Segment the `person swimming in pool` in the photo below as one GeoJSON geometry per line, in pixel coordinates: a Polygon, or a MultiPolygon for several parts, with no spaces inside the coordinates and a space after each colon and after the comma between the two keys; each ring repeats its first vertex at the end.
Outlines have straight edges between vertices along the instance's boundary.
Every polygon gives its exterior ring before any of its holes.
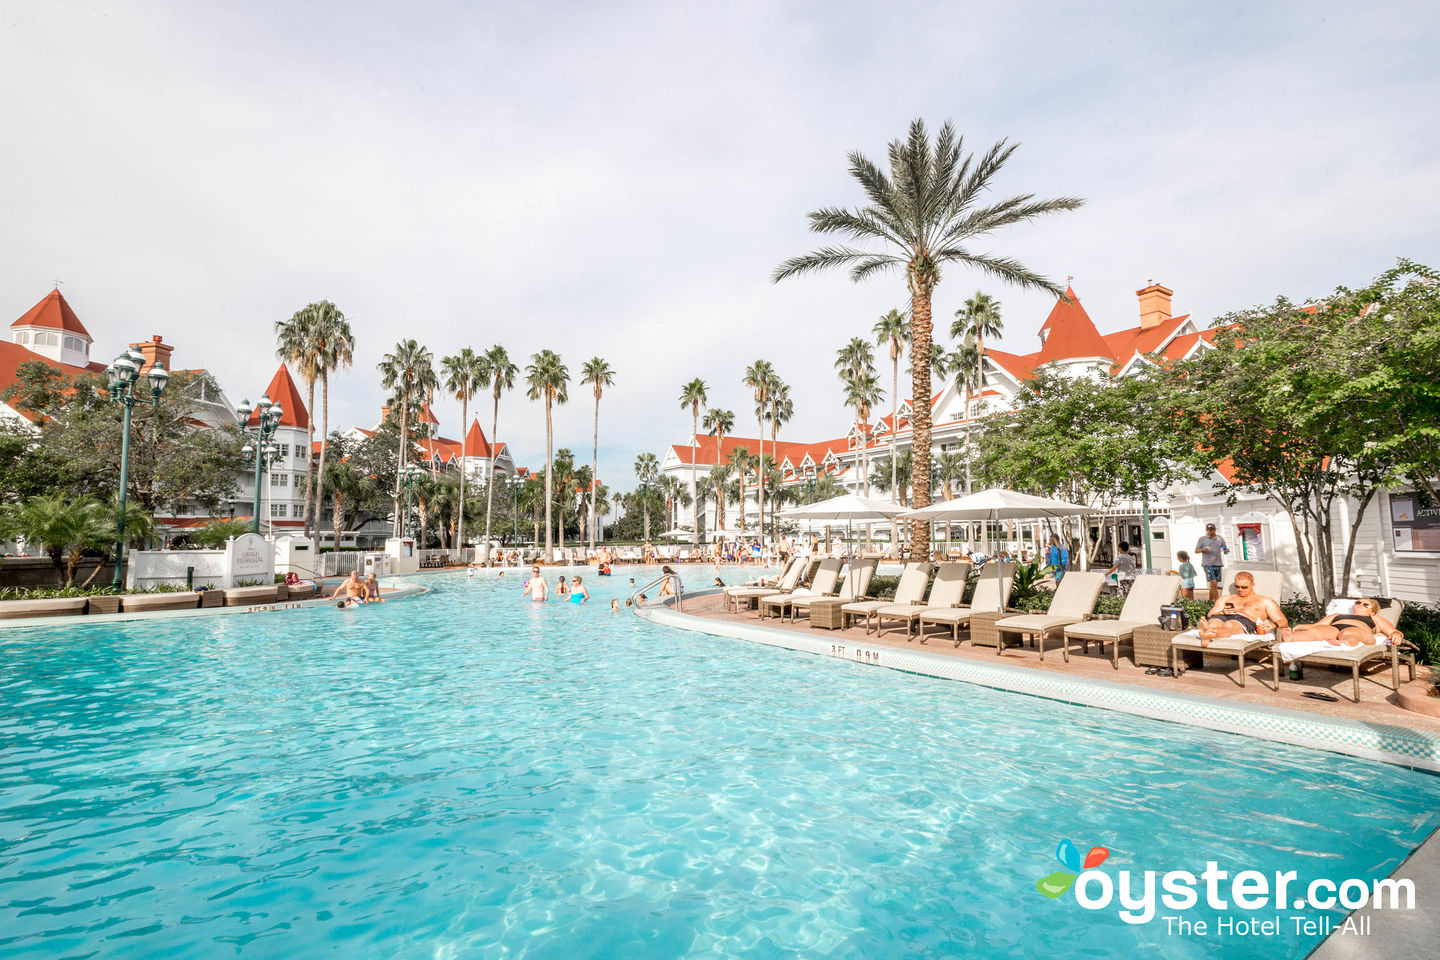
{"type": "Polygon", "coordinates": [[[567,582],[564,574],[557,576],[557,582],[555,590],[557,597],[561,597],[566,596],[569,592],[567,582]]]}
{"type": "Polygon", "coordinates": [[[584,604],[589,598],[588,590],[583,586],[581,577],[577,575],[573,577],[573,584],[569,591],[571,602],[577,604],[584,604]]]}
{"type": "Polygon", "coordinates": [[[537,565],[532,570],[532,577],[525,581],[522,596],[529,596],[532,602],[545,602],[548,598],[548,586],[537,565]]]}

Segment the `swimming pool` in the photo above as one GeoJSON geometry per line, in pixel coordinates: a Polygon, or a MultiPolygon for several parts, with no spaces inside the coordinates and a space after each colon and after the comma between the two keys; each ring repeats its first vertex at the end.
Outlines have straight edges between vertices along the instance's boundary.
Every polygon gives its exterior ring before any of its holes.
{"type": "Polygon", "coordinates": [[[1037,893],[1036,881],[1058,869],[1057,843],[1110,848],[1107,869],[1202,870],[1206,863],[1334,878],[1386,876],[1440,821],[1440,779],[1399,768],[658,627],[606,608],[632,571],[607,581],[585,576],[595,598],[588,606],[521,603],[517,578],[420,577],[434,594],[351,611],[308,611],[0,633],[0,956],[509,956],[546,957],[1079,955],[1148,951],[1161,956],[1302,956],[1321,939],[1286,928],[1276,937],[1185,937],[1037,893]]]}

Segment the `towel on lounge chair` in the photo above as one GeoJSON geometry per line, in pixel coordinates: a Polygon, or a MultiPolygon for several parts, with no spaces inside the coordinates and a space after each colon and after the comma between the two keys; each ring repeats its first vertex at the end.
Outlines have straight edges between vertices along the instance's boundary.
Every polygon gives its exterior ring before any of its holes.
{"type": "MultiPolygon", "coordinates": [[[[1260,634],[1242,633],[1219,639],[1251,641],[1260,640],[1272,641],[1276,638],[1273,633],[1260,634]]],[[[1180,642],[1196,644],[1200,643],[1200,635],[1198,630],[1193,629],[1177,635],[1172,639],[1176,642],[1180,642]]]]}
{"type": "Polygon", "coordinates": [[[1343,654],[1347,651],[1355,651],[1375,647],[1389,646],[1389,639],[1377,635],[1377,643],[1351,646],[1332,644],[1325,641],[1292,641],[1279,643],[1274,648],[1279,654],[1284,662],[1288,662],[1318,653],[1336,653],[1343,654]]]}

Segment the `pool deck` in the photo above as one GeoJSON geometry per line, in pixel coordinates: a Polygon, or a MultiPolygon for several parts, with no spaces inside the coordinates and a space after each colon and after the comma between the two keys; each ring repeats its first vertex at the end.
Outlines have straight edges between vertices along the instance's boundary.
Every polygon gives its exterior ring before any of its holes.
{"type": "MultiPolygon", "coordinates": [[[[867,636],[863,624],[844,630],[812,629],[804,618],[792,624],[772,618],[761,621],[755,612],[727,613],[717,590],[685,595],[684,613],[650,603],[636,613],[663,625],[848,660],[863,666],[879,666],[1195,726],[1440,772],[1440,720],[1399,708],[1388,683],[1388,670],[1361,680],[1361,702],[1350,702],[1351,673],[1308,666],[1300,683],[1282,679],[1279,692],[1270,689],[1270,666],[1247,665],[1247,686],[1239,687],[1233,659],[1207,659],[1205,668],[1188,670],[1181,678],[1153,676],[1123,657],[1117,671],[1107,656],[1073,650],[1067,664],[1056,650],[1042,663],[1033,647],[1011,647],[998,655],[993,647],[954,646],[948,635],[935,634],[923,646],[916,638],[907,642],[903,626],[867,636]],[[1301,695],[1309,689],[1340,697],[1336,702],[1317,701],[1301,695]]],[[[1422,666],[1402,690],[1419,692],[1427,687],[1432,670],[1422,666]]]]}

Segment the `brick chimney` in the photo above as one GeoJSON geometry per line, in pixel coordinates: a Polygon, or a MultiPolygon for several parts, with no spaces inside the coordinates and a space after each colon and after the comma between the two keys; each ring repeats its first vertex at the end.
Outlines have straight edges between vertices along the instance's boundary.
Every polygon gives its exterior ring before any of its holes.
{"type": "Polygon", "coordinates": [[[1173,291],[1157,283],[1152,284],[1136,292],[1139,301],[1140,313],[1140,330],[1148,330],[1169,320],[1172,316],[1171,299],[1173,291]]]}
{"type": "Polygon", "coordinates": [[[171,355],[173,350],[172,346],[164,343],[160,335],[153,335],[150,341],[132,344],[134,348],[138,349],[144,356],[145,360],[140,375],[144,376],[157,361],[161,363],[167,371],[171,371],[171,355]]]}

